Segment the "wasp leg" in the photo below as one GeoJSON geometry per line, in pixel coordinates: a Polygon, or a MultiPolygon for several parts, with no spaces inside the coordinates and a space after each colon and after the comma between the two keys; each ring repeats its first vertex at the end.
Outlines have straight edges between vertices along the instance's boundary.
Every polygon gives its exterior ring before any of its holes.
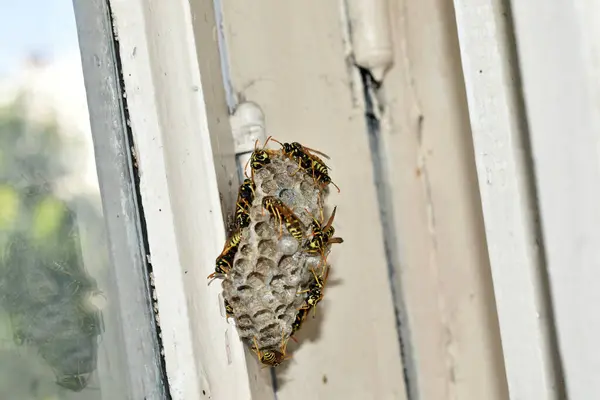
{"type": "Polygon", "coordinates": [[[298,162],[298,169],[291,174],[290,175],[290,176],[294,176],[296,174],[302,169],[301,162],[302,161],[301,158],[298,162]]]}
{"type": "Polygon", "coordinates": [[[282,238],[283,234],[283,223],[281,220],[279,226],[279,231],[278,240],[280,240],[282,238]]]}
{"type": "Polygon", "coordinates": [[[259,361],[260,363],[261,355],[261,351],[259,350],[258,343],[255,336],[253,338],[253,345],[252,349],[255,353],[256,354],[259,361]]]}
{"type": "Polygon", "coordinates": [[[220,273],[215,271],[209,275],[208,275],[207,279],[220,278],[224,278],[229,271],[227,271],[224,273],[220,273]]]}
{"type": "Polygon", "coordinates": [[[313,308],[313,320],[316,316],[317,306],[315,305],[313,308]]]}
{"type": "Polygon", "coordinates": [[[310,268],[310,270],[314,277],[317,284],[317,285],[321,286],[322,284],[317,275],[314,269],[315,268],[310,268]]]}
{"type": "Polygon", "coordinates": [[[323,270],[324,269],[327,262],[327,259],[325,255],[325,250],[323,249],[321,249],[321,261],[317,267],[318,268],[322,266],[323,266],[323,270]]]}

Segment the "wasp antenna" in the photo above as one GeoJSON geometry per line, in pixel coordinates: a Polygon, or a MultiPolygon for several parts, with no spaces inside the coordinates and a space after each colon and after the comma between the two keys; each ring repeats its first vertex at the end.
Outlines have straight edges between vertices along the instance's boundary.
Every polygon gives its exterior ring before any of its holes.
{"type": "Polygon", "coordinates": [[[330,183],[333,184],[336,188],[339,194],[341,192],[339,187],[333,182],[330,183]]]}
{"type": "MultiPolygon", "coordinates": [[[[250,156],[247,161],[244,167],[244,176],[245,174],[246,178],[249,178],[247,172],[247,167],[250,162],[251,158],[250,156]]],[[[253,178],[253,172],[254,172],[252,168],[251,167],[252,180],[253,178]]]]}
{"type": "Polygon", "coordinates": [[[271,140],[279,144],[283,147],[283,143],[271,137],[271,140]]]}
{"type": "Polygon", "coordinates": [[[264,150],[266,147],[269,141],[272,140],[272,136],[269,136],[266,140],[262,148],[264,150]]]}

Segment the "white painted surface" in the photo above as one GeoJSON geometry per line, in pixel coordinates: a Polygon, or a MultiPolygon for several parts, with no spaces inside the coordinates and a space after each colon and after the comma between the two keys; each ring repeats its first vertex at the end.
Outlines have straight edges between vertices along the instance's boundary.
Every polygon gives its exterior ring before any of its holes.
{"type": "MultiPolygon", "coordinates": [[[[421,399],[506,399],[505,373],[511,399],[548,399],[559,397],[557,373],[538,240],[535,205],[523,123],[506,12],[499,0],[454,1],[461,59],[457,55],[456,35],[451,6],[439,1],[389,0],[391,41],[376,39],[392,49],[394,65],[385,76],[382,120],[394,217],[401,262],[398,268],[407,301],[421,399]],[[489,260],[495,300],[490,289],[489,260]],[[504,359],[500,356],[499,328],[504,359]],[[473,149],[477,175],[473,171],[473,149]]],[[[129,107],[141,177],[142,192],[157,287],[169,377],[174,398],[202,398],[202,389],[214,399],[272,398],[268,370],[260,370],[253,358],[245,365],[244,352],[232,327],[225,324],[220,312],[217,283],[208,289],[205,284],[224,237],[221,213],[231,209],[233,142],[228,132],[213,31],[211,2],[171,3],[113,0],[129,107]],[[219,204],[219,188],[224,189],[223,206],[219,204]]],[[[317,320],[309,321],[298,336],[303,345],[291,348],[295,358],[277,372],[278,398],[404,398],[405,391],[382,241],[361,94],[354,70],[345,63],[349,49],[338,21],[345,21],[338,5],[313,1],[300,4],[269,1],[254,5],[228,0],[222,5],[233,87],[263,110],[267,120],[253,119],[260,131],[287,141],[297,140],[330,154],[333,180],[343,188],[339,195],[333,190],[329,202],[339,206],[336,227],[346,242],[332,251],[334,274],[317,320]]],[[[600,361],[591,349],[600,332],[600,322],[584,309],[600,299],[594,284],[599,277],[600,168],[598,134],[598,42],[594,39],[595,17],[588,12],[593,3],[582,0],[566,8],[555,5],[540,15],[541,6],[516,4],[515,13],[541,206],[543,229],[561,346],[570,398],[595,400],[600,394],[596,381],[600,361]],[[555,38],[548,42],[548,33],[558,24],[555,38]]]]}
{"type": "Polygon", "coordinates": [[[569,399],[600,399],[600,354],[597,350],[600,333],[600,314],[593,309],[600,301],[600,191],[600,78],[600,39],[598,32],[600,9],[598,2],[582,0],[575,1],[543,2],[535,0],[524,2],[514,2],[513,8],[526,107],[532,145],[545,246],[560,350],[569,399]]]}
{"type": "Polygon", "coordinates": [[[454,13],[451,2],[436,0],[389,0],[394,48],[394,64],[385,77],[379,106],[383,106],[382,147],[388,170],[388,183],[392,201],[399,259],[397,285],[407,307],[416,374],[415,383],[420,399],[505,400],[508,396],[480,199],[454,13]]]}
{"type": "MultiPolygon", "coordinates": [[[[341,188],[341,194],[331,187],[328,205],[338,207],[335,222],[336,234],[344,238],[344,244],[333,246],[330,257],[332,269],[324,299],[319,305],[316,319],[309,318],[297,335],[300,345],[291,342],[288,348],[293,356],[289,363],[277,369],[277,399],[405,399],[402,371],[380,226],[363,110],[352,95],[342,38],[339,3],[316,0],[296,2],[273,0],[257,2],[226,0],[223,4],[224,30],[226,34],[233,88],[247,100],[256,102],[265,113],[267,133],[282,141],[298,141],[330,155],[331,177],[341,188]]],[[[255,360],[249,360],[249,364],[256,365],[255,360]]]]}
{"type": "Polygon", "coordinates": [[[350,34],[352,41],[352,47],[354,62],[361,67],[369,70],[377,81],[381,81],[385,73],[391,66],[393,62],[393,48],[392,37],[389,18],[389,7],[388,0],[345,0],[347,7],[347,11],[348,21],[350,25],[350,34]]]}
{"type": "MultiPolygon", "coordinates": [[[[480,0],[474,1],[454,0],[463,68],[470,116],[489,255],[491,265],[510,396],[514,399],[552,399],[558,397],[555,386],[557,378],[553,362],[549,331],[548,306],[544,298],[543,277],[539,270],[543,267],[536,243],[535,206],[525,157],[527,149],[523,145],[525,132],[521,120],[522,116],[518,101],[515,68],[516,61],[510,52],[510,31],[506,23],[507,10],[502,7],[503,2],[494,0],[480,0]]],[[[546,8],[545,4],[536,11],[536,15],[546,8]]],[[[550,47],[552,41],[545,37],[550,47]]]]}
{"type": "Polygon", "coordinates": [[[235,149],[238,172],[240,176],[240,180],[244,180],[246,172],[250,176],[251,170],[248,164],[251,155],[254,150],[256,145],[261,146],[266,142],[266,125],[264,113],[256,103],[250,102],[242,102],[236,106],[234,113],[230,117],[230,123],[234,140],[235,149]],[[246,171],[243,170],[247,167],[246,171]]]}
{"type": "Polygon", "coordinates": [[[243,349],[233,326],[227,324],[221,315],[218,302],[219,284],[207,285],[206,276],[213,270],[215,257],[221,250],[225,236],[218,188],[224,192],[223,203],[232,203],[228,178],[234,181],[233,172],[223,162],[233,165],[233,150],[219,70],[216,41],[203,37],[201,44],[194,39],[197,30],[214,30],[212,2],[203,2],[199,21],[191,12],[189,3],[184,0],[166,2],[134,0],[113,0],[112,6],[119,43],[130,122],[134,137],[136,158],[140,173],[140,187],[154,273],[167,370],[172,397],[181,400],[208,398],[217,399],[250,399],[250,390],[243,349]],[[221,157],[215,158],[212,153],[229,154],[231,161],[221,157]]]}

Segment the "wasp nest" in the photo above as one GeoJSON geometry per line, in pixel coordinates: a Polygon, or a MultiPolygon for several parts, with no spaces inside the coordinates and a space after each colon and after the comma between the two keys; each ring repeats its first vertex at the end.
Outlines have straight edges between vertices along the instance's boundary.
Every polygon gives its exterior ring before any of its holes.
{"type": "Polygon", "coordinates": [[[231,235],[222,254],[217,259],[216,275],[224,277],[222,284],[224,301],[228,316],[234,318],[240,336],[257,354],[261,362],[274,366],[285,360],[285,346],[289,338],[299,328],[309,309],[321,300],[326,268],[323,262],[328,243],[340,243],[341,239],[332,238],[333,228],[324,237],[320,219],[325,192],[324,186],[331,180],[323,181],[323,162],[299,144],[285,144],[283,151],[255,150],[251,159],[253,179],[247,179],[241,187],[235,215],[238,230],[231,235]],[[317,239],[321,240],[322,246],[314,246],[317,239]],[[297,145],[302,151],[292,149],[291,145],[297,145]],[[318,171],[313,167],[318,164],[322,168],[318,171]]]}

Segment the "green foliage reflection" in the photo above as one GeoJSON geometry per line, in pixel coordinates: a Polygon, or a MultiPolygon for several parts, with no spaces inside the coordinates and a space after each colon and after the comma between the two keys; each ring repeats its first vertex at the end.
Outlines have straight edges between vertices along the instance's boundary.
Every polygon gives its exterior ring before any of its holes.
{"type": "Polygon", "coordinates": [[[0,109],[0,305],[5,316],[0,315],[0,329],[12,331],[12,347],[0,342],[0,377],[10,375],[10,371],[20,364],[33,378],[45,368],[53,371],[56,385],[46,386],[38,384],[23,388],[23,392],[15,393],[15,383],[0,378],[0,398],[37,399],[50,398],[61,390],[80,391],[84,389],[96,367],[98,337],[102,332],[102,316],[89,300],[91,295],[98,292],[96,283],[85,270],[82,262],[81,243],[75,210],[85,209],[101,225],[100,219],[87,199],[79,198],[65,201],[56,196],[54,185],[68,172],[65,157],[61,157],[63,143],[56,124],[52,123],[39,124],[27,118],[22,101],[0,109]],[[31,357],[17,357],[27,352],[31,357]]]}

